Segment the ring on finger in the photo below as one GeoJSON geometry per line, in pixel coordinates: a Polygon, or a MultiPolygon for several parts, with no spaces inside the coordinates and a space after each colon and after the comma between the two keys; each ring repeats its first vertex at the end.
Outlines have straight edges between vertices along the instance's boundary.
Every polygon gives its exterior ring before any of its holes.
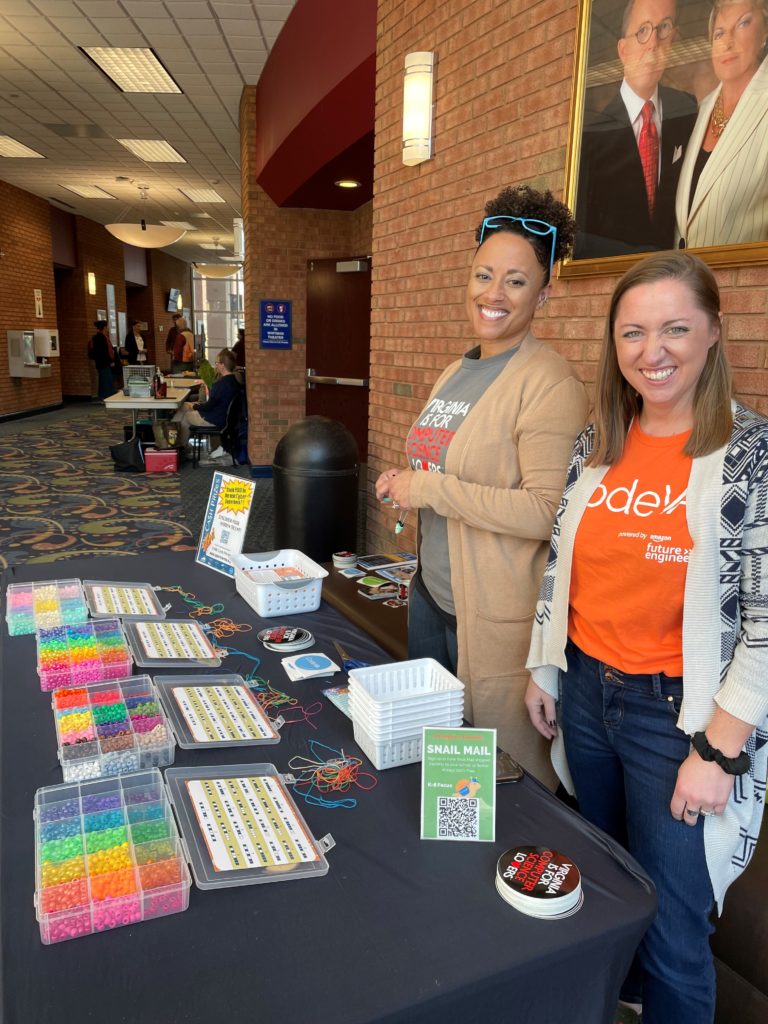
{"type": "Polygon", "coordinates": [[[695,818],[699,816],[700,810],[694,809],[686,808],[685,813],[687,817],[695,818]]]}
{"type": "Polygon", "coordinates": [[[704,810],[702,807],[699,812],[703,816],[714,816],[718,813],[714,809],[710,810],[704,810]]]}

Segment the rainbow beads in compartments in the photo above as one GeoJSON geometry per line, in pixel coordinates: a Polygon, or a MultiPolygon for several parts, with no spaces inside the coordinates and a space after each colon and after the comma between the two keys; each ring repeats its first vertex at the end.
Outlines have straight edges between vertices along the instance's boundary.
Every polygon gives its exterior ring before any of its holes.
{"type": "Polygon", "coordinates": [[[49,787],[37,791],[35,801],[36,887],[35,901],[42,942],[48,944],[187,910],[189,898],[190,877],[159,771],[155,769],[113,780],[49,787]]]}
{"type": "Polygon", "coordinates": [[[149,676],[142,675],[80,687],[64,687],[53,692],[52,703],[56,728],[59,758],[65,782],[77,782],[95,778],[115,776],[135,771],[173,764],[175,752],[174,738],[149,676]]]}
{"type": "Polygon", "coordinates": [[[12,584],[7,586],[6,617],[9,634],[15,636],[31,634],[40,629],[64,625],[82,623],[88,621],[88,610],[81,581],[77,579],[12,584]]]}
{"type": "Polygon", "coordinates": [[[132,668],[132,661],[119,620],[115,618],[106,618],[97,621],[39,629],[37,633],[37,665],[42,691],[49,691],[62,687],[76,687],[99,681],[117,679],[128,676],[132,668]]]}

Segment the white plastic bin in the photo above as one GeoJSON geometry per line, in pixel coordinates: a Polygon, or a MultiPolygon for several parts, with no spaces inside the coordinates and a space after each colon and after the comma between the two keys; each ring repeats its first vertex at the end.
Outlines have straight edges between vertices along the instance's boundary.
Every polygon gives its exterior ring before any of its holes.
{"type": "Polygon", "coordinates": [[[318,609],[321,601],[322,579],[328,575],[328,571],[296,549],[281,549],[281,551],[240,555],[233,559],[236,589],[259,615],[263,617],[311,612],[318,609]],[[247,571],[294,567],[304,574],[305,579],[301,580],[269,583],[258,583],[249,578],[247,571]]]}

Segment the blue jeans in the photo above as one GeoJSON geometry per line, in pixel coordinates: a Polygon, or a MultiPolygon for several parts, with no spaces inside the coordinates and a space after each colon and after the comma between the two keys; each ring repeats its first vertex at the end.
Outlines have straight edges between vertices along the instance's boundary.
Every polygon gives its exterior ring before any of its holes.
{"type": "Polygon", "coordinates": [[[566,650],[568,669],[561,677],[561,717],[566,753],[582,814],[627,848],[654,881],[658,896],[658,913],[637,951],[636,966],[625,984],[623,998],[634,1001],[640,994],[631,990],[633,980],[642,980],[643,1024],[712,1024],[715,1005],[715,973],[708,939],[713,929],[709,920],[714,900],[704,854],[702,817],[694,828],[672,818],[669,808],[679,767],[691,751],[689,737],[675,726],[683,691],[682,679],[658,675],[629,675],[591,658],[569,641],[566,650]]]}
{"type": "Polygon", "coordinates": [[[456,632],[427,601],[413,582],[409,589],[408,622],[408,658],[413,659],[430,657],[434,659],[452,674],[456,674],[458,659],[456,632]]]}

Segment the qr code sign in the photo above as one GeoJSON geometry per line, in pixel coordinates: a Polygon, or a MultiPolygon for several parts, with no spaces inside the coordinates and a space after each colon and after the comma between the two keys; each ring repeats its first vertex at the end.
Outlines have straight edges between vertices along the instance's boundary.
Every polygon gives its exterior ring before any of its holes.
{"type": "Polygon", "coordinates": [[[478,798],[466,797],[439,797],[437,810],[438,816],[438,837],[442,839],[465,840],[479,839],[480,804],[478,798]]]}

